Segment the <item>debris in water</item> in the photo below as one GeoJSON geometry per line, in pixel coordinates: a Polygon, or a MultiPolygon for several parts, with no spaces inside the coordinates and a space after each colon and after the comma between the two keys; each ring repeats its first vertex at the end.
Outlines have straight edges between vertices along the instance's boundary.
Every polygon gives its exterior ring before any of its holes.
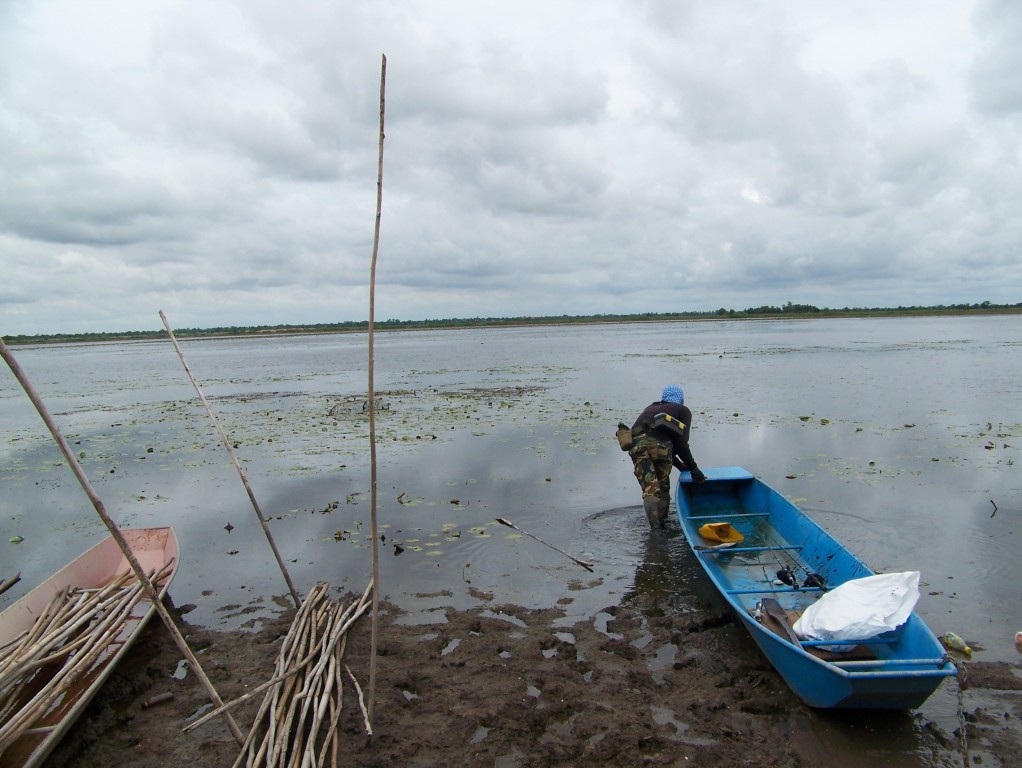
{"type": "Polygon", "coordinates": [[[962,638],[953,632],[948,631],[944,633],[940,638],[941,642],[949,649],[961,652],[968,656],[972,655],[972,649],[962,638]]]}

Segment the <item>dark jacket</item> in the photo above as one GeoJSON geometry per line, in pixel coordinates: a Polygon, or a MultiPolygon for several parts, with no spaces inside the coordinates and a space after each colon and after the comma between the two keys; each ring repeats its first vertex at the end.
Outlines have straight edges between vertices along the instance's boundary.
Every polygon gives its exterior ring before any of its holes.
{"type": "Polygon", "coordinates": [[[665,413],[676,419],[686,426],[680,435],[671,430],[661,428],[653,431],[658,437],[671,441],[673,454],[681,459],[687,469],[698,471],[698,467],[692,455],[689,445],[689,435],[692,423],[692,415],[690,409],[684,405],[660,401],[651,404],[639,415],[632,427],[633,434],[637,435],[644,431],[652,430],[651,422],[656,414],[665,413]]]}

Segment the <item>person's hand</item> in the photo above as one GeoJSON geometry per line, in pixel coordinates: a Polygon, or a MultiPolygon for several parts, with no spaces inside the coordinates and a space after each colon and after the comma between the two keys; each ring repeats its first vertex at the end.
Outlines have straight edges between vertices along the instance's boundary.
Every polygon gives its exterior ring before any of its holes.
{"type": "Polygon", "coordinates": [[[697,468],[691,471],[691,475],[693,482],[698,483],[703,483],[706,479],[705,474],[697,468]]]}

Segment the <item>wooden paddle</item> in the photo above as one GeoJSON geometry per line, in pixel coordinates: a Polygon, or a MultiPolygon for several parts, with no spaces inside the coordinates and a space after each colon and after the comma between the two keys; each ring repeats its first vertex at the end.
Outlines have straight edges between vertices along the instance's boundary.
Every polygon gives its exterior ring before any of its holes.
{"type": "Polygon", "coordinates": [[[801,643],[788,619],[787,615],[776,599],[765,597],[761,601],[764,611],[781,626],[789,640],[795,645],[801,647],[801,643]]]}

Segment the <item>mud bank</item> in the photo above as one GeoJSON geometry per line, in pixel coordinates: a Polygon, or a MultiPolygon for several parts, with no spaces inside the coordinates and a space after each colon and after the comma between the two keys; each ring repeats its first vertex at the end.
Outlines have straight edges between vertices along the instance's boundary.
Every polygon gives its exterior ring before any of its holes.
{"type": "MultiPolygon", "coordinates": [[[[477,766],[585,765],[808,766],[828,763],[828,744],[820,734],[819,715],[805,708],[772,670],[731,615],[708,610],[678,614],[637,604],[608,607],[594,618],[566,627],[562,609],[530,610],[488,603],[467,611],[434,611],[426,623],[390,605],[382,606],[373,739],[366,737],[353,691],[345,701],[339,764],[365,766],[455,764],[477,766]]],[[[180,653],[162,624],[155,620],[48,763],[49,767],[99,765],[109,768],[161,765],[231,766],[238,748],[221,720],[215,720],[186,735],[180,729],[209,709],[207,696],[192,674],[182,670],[180,653]],[[172,694],[171,701],[145,706],[160,694],[172,694]]],[[[174,611],[186,636],[222,697],[229,702],[269,678],[276,651],[294,613],[286,610],[254,631],[217,632],[188,625],[186,609],[174,611]]],[[[963,712],[972,764],[1005,765],[1019,752],[1018,720],[1022,696],[1017,664],[968,664],[971,708],[963,712]]],[[[911,713],[825,715],[832,728],[885,733],[888,728],[908,744],[905,764],[961,766],[961,733],[949,733],[911,713]]],[[[367,616],[351,630],[345,660],[367,687],[370,627],[367,616]]],[[[234,710],[236,721],[247,730],[260,701],[258,697],[234,710]]]]}

